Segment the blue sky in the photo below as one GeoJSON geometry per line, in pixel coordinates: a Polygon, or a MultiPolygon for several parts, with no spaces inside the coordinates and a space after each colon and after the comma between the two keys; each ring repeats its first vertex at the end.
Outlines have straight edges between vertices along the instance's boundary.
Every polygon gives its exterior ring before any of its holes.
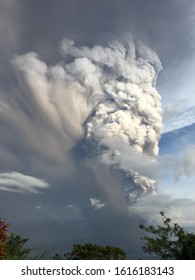
{"type": "Polygon", "coordinates": [[[87,241],[104,245],[109,243],[127,248],[132,258],[141,255],[139,222],[157,223],[160,219],[159,211],[163,211],[175,221],[188,228],[194,230],[195,222],[193,215],[195,208],[195,162],[194,129],[195,117],[194,81],[195,39],[195,1],[171,0],[122,0],[83,0],[47,1],[47,8],[44,1],[22,0],[23,1],[0,0],[0,35],[2,39],[0,49],[0,193],[1,197],[0,216],[10,223],[14,231],[30,237],[32,244],[41,247],[61,248],[63,242],[70,247],[72,243],[87,241]]]}

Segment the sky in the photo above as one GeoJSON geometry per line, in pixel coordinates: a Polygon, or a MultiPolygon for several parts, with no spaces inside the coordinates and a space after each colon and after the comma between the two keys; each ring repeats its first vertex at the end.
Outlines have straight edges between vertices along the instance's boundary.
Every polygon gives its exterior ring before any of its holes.
{"type": "Polygon", "coordinates": [[[194,188],[195,178],[195,146],[193,141],[195,133],[195,99],[193,98],[195,85],[194,76],[195,66],[195,4],[193,0],[63,0],[19,0],[0,0],[0,159],[0,217],[10,223],[11,230],[30,238],[30,244],[36,248],[49,248],[53,251],[66,251],[75,243],[93,242],[102,245],[120,246],[127,251],[130,258],[138,258],[142,255],[139,224],[144,223],[160,223],[160,211],[189,230],[195,231],[195,192],[194,188]]]}

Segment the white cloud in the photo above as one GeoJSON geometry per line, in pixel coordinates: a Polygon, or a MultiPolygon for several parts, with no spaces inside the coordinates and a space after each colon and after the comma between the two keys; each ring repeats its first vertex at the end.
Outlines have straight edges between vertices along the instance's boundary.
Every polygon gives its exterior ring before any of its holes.
{"type": "Polygon", "coordinates": [[[90,202],[92,207],[94,207],[95,210],[100,209],[106,206],[106,204],[101,202],[99,199],[94,198],[90,198],[90,202]]]}
{"type": "Polygon", "coordinates": [[[190,178],[195,176],[195,145],[189,145],[187,148],[183,149],[181,148],[177,154],[172,154],[164,155],[159,157],[159,161],[161,170],[161,178],[171,178],[172,176],[172,182],[178,182],[182,177],[186,177],[190,178]]]}
{"type": "Polygon", "coordinates": [[[40,193],[38,192],[49,187],[48,183],[47,183],[43,180],[30,176],[22,174],[23,173],[13,172],[9,172],[5,173],[0,173],[0,190],[15,192],[28,193],[26,194],[35,193],[40,193]]]}
{"type": "Polygon", "coordinates": [[[72,204],[70,204],[66,206],[68,207],[66,208],[72,208],[76,207],[72,204]]]}
{"type": "Polygon", "coordinates": [[[195,106],[186,108],[185,107],[181,108],[178,108],[175,103],[174,105],[167,106],[163,111],[163,118],[164,126],[163,133],[166,133],[171,131],[180,129],[186,126],[193,125],[191,124],[195,123],[195,106]]]}
{"type": "Polygon", "coordinates": [[[169,195],[157,194],[152,195],[148,196],[137,199],[136,203],[130,207],[128,207],[130,214],[134,214],[138,215],[147,220],[149,224],[153,223],[158,224],[161,222],[160,211],[165,212],[166,216],[172,219],[176,223],[180,224],[182,226],[195,226],[195,221],[194,217],[195,209],[195,199],[173,198],[169,195]]]}

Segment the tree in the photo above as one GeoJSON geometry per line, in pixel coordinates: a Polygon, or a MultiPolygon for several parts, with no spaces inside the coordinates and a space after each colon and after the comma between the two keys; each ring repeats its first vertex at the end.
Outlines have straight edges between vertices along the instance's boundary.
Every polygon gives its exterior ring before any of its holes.
{"type": "Polygon", "coordinates": [[[11,260],[24,260],[29,258],[29,255],[31,251],[31,249],[27,248],[24,247],[29,239],[27,238],[23,238],[19,235],[15,235],[14,233],[10,233],[9,236],[9,237],[6,243],[6,254],[4,258],[4,259],[11,260]]]}
{"type": "MultiPolygon", "coordinates": [[[[120,248],[118,247],[108,246],[104,247],[94,244],[89,243],[82,245],[78,244],[74,244],[71,252],[64,254],[64,257],[69,260],[122,260],[127,259],[126,253],[120,248]]],[[[54,257],[54,259],[61,259],[63,258],[59,255],[57,253],[54,257]]]]}
{"type": "Polygon", "coordinates": [[[181,226],[176,223],[172,224],[170,218],[166,217],[164,212],[160,212],[162,219],[162,225],[154,226],[151,225],[147,227],[143,225],[140,225],[140,228],[152,235],[148,236],[144,236],[142,239],[146,241],[142,249],[146,253],[153,254],[153,253],[160,257],[160,259],[169,260],[167,259],[186,260],[195,260],[195,234],[186,232],[181,226]]]}
{"type": "Polygon", "coordinates": [[[28,239],[23,238],[19,235],[15,235],[14,233],[9,233],[8,230],[9,225],[5,223],[1,218],[0,221],[0,260],[22,260],[27,259],[29,258],[29,254],[31,251],[32,250],[24,247],[28,239]]]}
{"type": "Polygon", "coordinates": [[[1,218],[0,221],[0,260],[4,259],[4,258],[6,254],[6,243],[8,239],[9,236],[8,231],[8,227],[9,225],[5,223],[1,218]]]}

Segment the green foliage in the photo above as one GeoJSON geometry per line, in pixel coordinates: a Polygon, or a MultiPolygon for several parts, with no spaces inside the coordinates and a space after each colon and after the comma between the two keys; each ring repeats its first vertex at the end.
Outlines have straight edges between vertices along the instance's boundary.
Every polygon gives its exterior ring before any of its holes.
{"type": "MultiPolygon", "coordinates": [[[[126,253],[120,248],[116,247],[110,246],[103,247],[95,244],[88,243],[83,245],[78,244],[74,244],[73,246],[73,250],[69,253],[64,254],[64,257],[69,260],[122,260],[127,259],[126,253]]],[[[57,253],[54,257],[54,259],[61,259],[63,258],[59,255],[57,253]]]]}
{"type": "Polygon", "coordinates": [[[31,251],[31,249],[25,248],[24,247],[28,239],[23,238],[19,235],[15,235],[14,233],[10,233],[9,236],[9,237],[6,243],[6,254],[4,259],[11,260],[24,260],[29,258],[29,255],[31,251]]]}
{"type": "Polygon", "coordinates": [[[0,260],[19,260],[28,259],[29,254],[31,251],[31,249],[24,248],[25,245],[28,240],[28,239],[23,238],[19,235],[15,235],[14,233],[9,233],[8,231],[8,227],[9,225],[4,222],[4,221],[0,219],[0,260]]]}
{"type": "Polygon", "coordinates": [[[151,235],[149,236],[145,236],[141,239],[145,240],[145,244],[142,249],[146,253],[152,254],[154,253],[162,259],[166,260],[170,259],[185,260],[195,260],[195,234],[191,233],[185,232],[183,228],[176,223],[171,224],[171,219],[165,216],[164,212],[160,212],[162,219],[162,225],[154,226],[151,225],[147,227],[143,225],[139,227],[151,235]]]}

